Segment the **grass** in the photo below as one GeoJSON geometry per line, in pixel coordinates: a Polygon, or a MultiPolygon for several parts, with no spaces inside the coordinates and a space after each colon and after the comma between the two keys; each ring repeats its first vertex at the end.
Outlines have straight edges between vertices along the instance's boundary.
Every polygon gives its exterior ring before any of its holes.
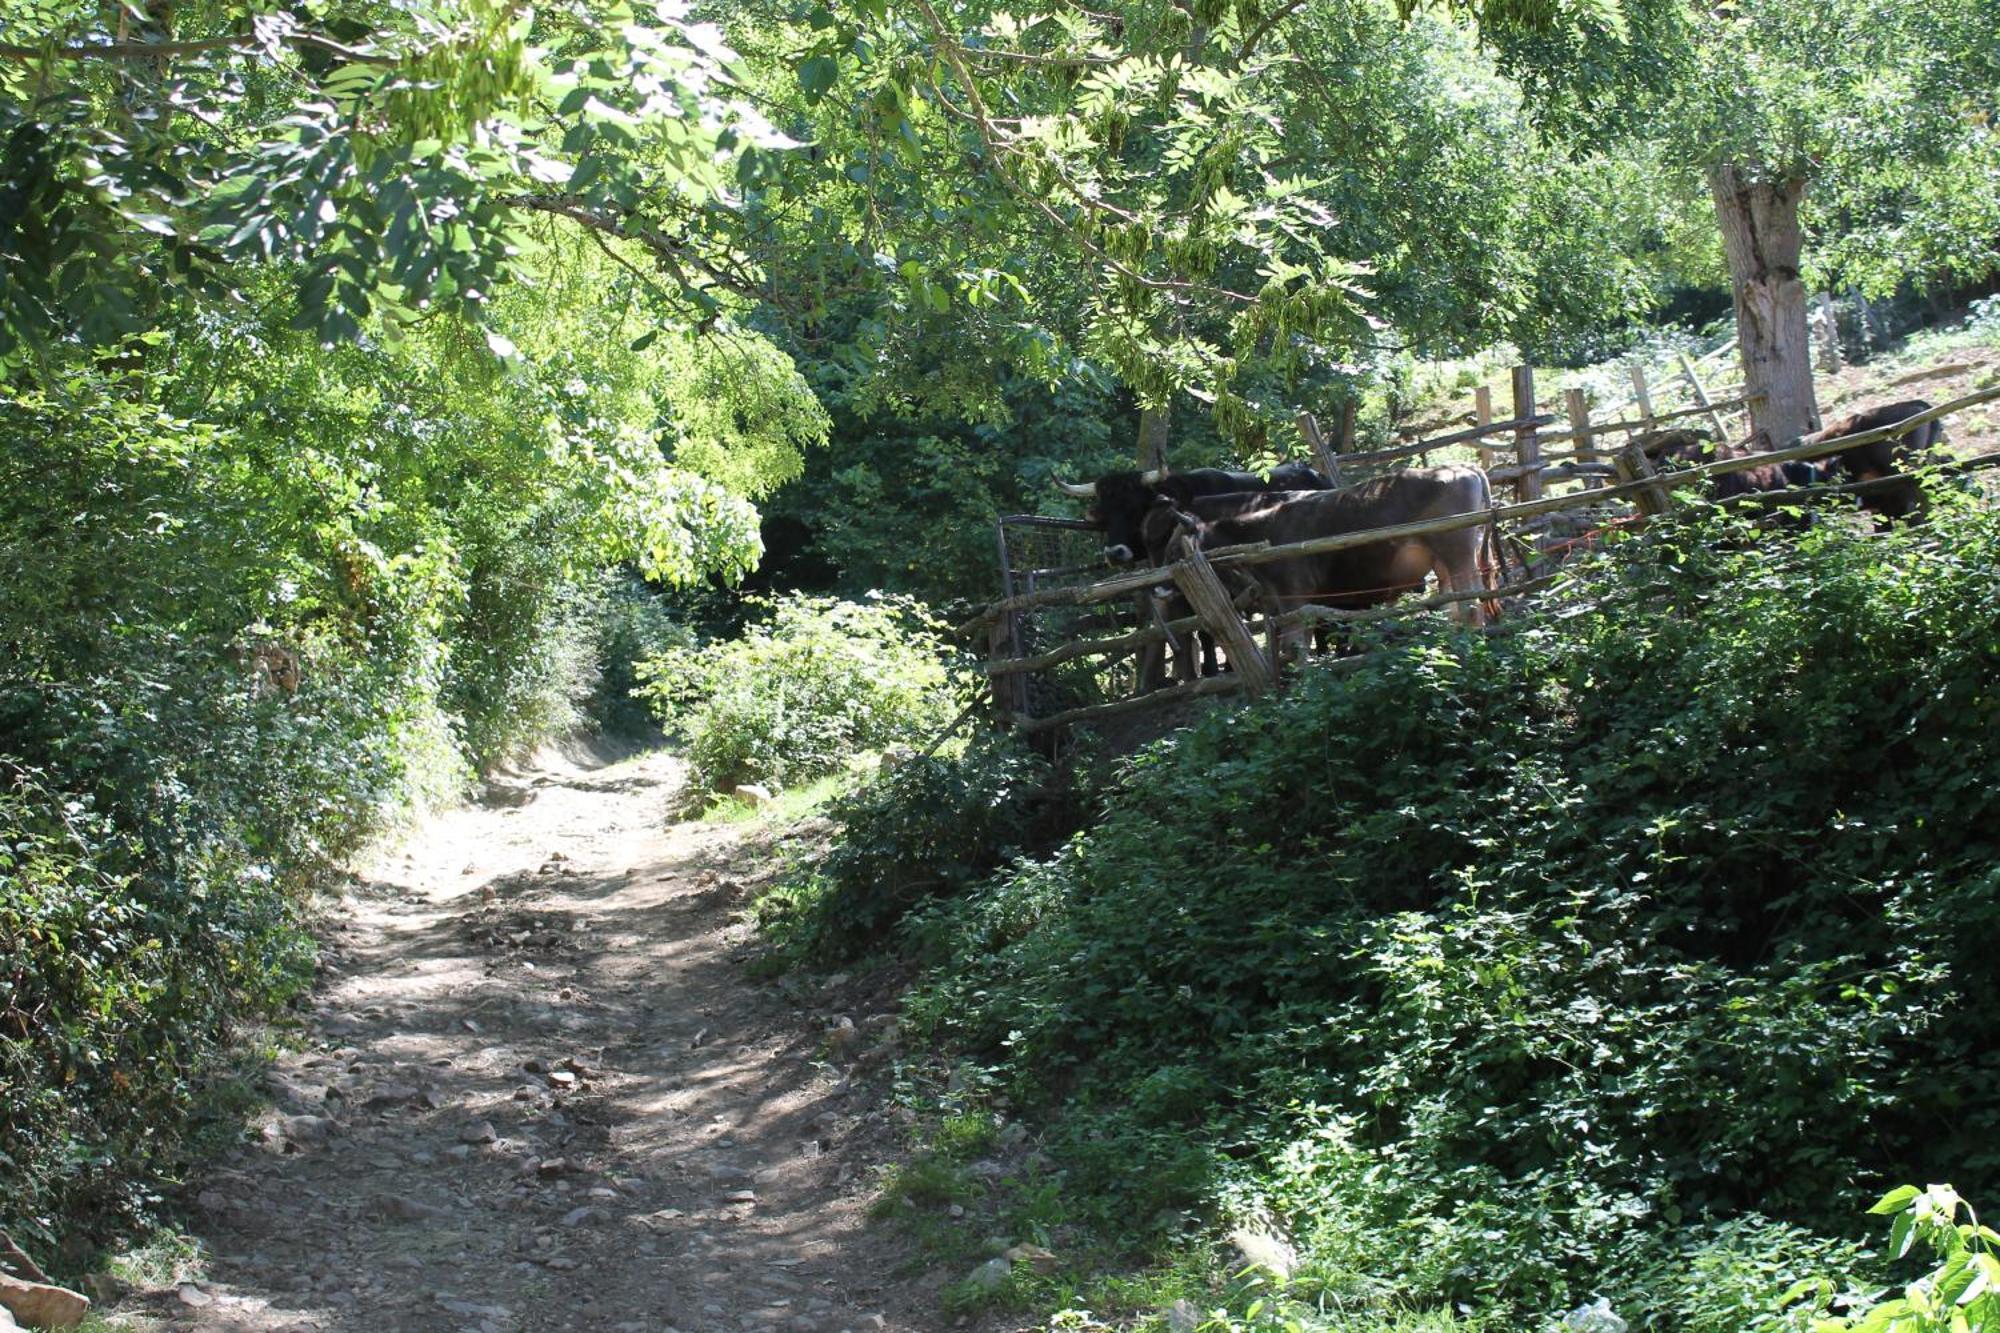
{"type": "Polygon", "coordinates": [[[879,756],[869,755],[862,757],[847,769],[777,793],[773,802],[767,805],[751,804],[727,795],[717,795],[700,816],[703,823],[726,825],[782,825],[795,823],[816,813],[833,799],[849,789],[860,772],[871,769],[879,756]]]}

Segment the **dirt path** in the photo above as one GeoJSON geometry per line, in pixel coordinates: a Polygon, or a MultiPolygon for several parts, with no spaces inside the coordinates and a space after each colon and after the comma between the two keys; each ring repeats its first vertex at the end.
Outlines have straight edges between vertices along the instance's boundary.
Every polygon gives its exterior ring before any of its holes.
{"type": "Polygon", "coordinates": [[[592,772],[558,764],[499,789],[496,800],[439,819],[358,884],[328,945],[308,1049],[281,1056],[269,1084],[278,1104],[253,1145],[214,1167],[200,1184],[196,1235],[209,1256],[203,1280],[129,1298],[119,1314],[127,1326],[197,1330],[611,1330],[615,1333],[918,1330],[941,1328],[932,1282],[899,1279],[899,1242],[864,1223],[872,1164],[894,1140],[874,1099],[823,1057],[825,1014],[742,977],[746,930],[730,920],[741,893],[740,829],[667,822],[678,763],[656,753],[592,772]]]}

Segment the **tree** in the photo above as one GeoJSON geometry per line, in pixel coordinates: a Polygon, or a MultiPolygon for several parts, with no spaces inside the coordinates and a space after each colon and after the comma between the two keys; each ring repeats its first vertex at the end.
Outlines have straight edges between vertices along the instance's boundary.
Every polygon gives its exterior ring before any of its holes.
{"type": "Polygon", "coordinates": [[[1683,6],[1675,0],[1630,0],[1622,30],[1587,22],[1572,33],[1499,33],[1509,66],[1535,94],[1544,126],[1577,146],[1634,140],[1659,144],[1668,163],[1705,184],[1730,270],[1751,421],[1764,448],[1778,445],[1818,426],[1805,321],[1809,197],[1824,184],[1850,199],[1923,196],[1928,208],[1992,219],[2000,202],[2000,183],[1964,165],[1993,158],[1994,68],[2000,57],[2000,11],[1988,0],[1954,0],[1938,6],[1853,0],[1739,0],[1712,6],[1683,6]],[[1933,172],[1947,172],[1961,189],[1918,194],[1912,187],[1933,172]],[[1600,58],[1582,59],[1585,42],[1600,58]]]}

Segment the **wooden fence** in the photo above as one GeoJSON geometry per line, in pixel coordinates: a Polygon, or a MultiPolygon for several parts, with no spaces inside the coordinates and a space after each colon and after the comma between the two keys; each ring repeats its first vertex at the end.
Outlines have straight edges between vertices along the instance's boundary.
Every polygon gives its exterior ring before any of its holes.
{"type": "MultiPolygon", "coordinates": [[[[1666,518],[1677,508],[1676,493],[1731,473],[1794,460],[1811,460],[1907,433],[1914,426],[2000,399],[2000,386],[1976,392],[1878,430],[1657,473],[1632,439],[1607,447],[1606,434],[1635,435],[1679,416],[1719,414],[1735,404],[1710,401],[1688,409],[1593,425],[1578,395],[1570,395],[1567,429],[1545,432],[1555,418],[1537,413],[1531,372],[1516,370],[1514,417],[1395,448],[1336,457],[1347,464],[1399,463],[1454,444],[1486,448],[1489,440],[1511,436],[1511,463],[1496,463],[1489,475],[1512,484],[1513,502],[1493,509],[1273,546],[1263,543],[1203,551],[1178,537],[1168,564],[1085,579],[1070,565],[1047,571],[1068,581],[1007,578],[1004,596],[959,628],[962,635],[986,633],[994,701],[1003,718],[1031,733],[1227,692],[1260,693],[1277,684],[1280,635],[1308,625],[1367,622],[1402,617],[1475,599],[1507,602],[1545,590],[1558,579],[1552,568],[1567,548],[1596,531],[1666,518]],[[1447,593],[1362,611],[1309,605],[1288,611],[1230,597],[1221,573],[1389,541],[1488,526],[1521,556],[1518,576],[1494,591],[1447,593]],[[1125,658],[1139,663],[1130,694],[1037,710],[1026,684],[1039,674],[1096,661],[1099,681],[1125,658]],[[1144,664],[1198,629],[1226,648],[1233,671],[1155,689],[1144,664]],[[1152,623],[1100,624],[1116,632],[1082,633],[1032,645],[1022,631],[1025,619],[1058,611],[1108,610],[1136,600],[1150,608],[1152,623]],[[1161,618],[1151,592],[1173,585],[1194,611],[1171,622],[1161,618]],[[1550,484],[1574,482],[1582,488],[1547,494],[1550,484]]],[[[1822,485],[1738,497],[1727,504],[1756,505],[1868,494],[1903,484],[1902,478],[1822,485]]],[[[1935,465],[1931,473],[1963,473],[2000,465],[2000,452],[1935,465]]],[[[1075,520],[1034,521],[1089,532],[1075,520]]],[[[1002,525],[1003,566],[1007,555],[1006,522],[1002,525]]],[[[1301,422],[1309,441],[1318,430],[1301,422]]],[[[1359,480],[1344,469],[1341,481],[1359,480]]]]}

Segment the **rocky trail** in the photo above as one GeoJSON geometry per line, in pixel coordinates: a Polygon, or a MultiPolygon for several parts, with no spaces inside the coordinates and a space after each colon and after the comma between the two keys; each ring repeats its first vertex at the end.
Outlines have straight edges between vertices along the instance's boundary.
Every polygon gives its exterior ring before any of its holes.
{"type": "Polygon", "coordinates": [[[548,1330],[835,1333],[949,1327],[935,1300],[939,1278],[902,1277],[908,1257],[893,1233],[865,1223],[875,1164],[895,1152],[895,1126],[854,1075],[894,1022],[850,989],[761,985],[744,977],[748,928],[732,920],[751,865],[741,827],[670,821],[680,765],[658,752],[597,770],[561,763],[490,789],[487,802],[439,818],[358,877],[330,924],[307,1038],[279,1056],[267,1082],[275,1104],[250,1141],[197,1181],[193,1231],[206,1257],[195,1280],[129,1293],[107,1313],[122,1328],[240,1333],[304,1330],[548,1330]]]}

